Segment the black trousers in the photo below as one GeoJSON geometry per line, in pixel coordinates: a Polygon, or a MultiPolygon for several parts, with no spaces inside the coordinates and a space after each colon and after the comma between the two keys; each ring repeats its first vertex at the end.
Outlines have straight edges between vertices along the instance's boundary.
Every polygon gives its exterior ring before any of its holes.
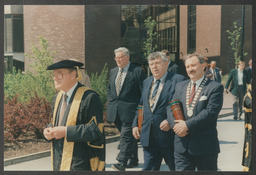
{"type": "Polygon", "coordinates": [[[180,153],[174,152],[175,164],[175,170],[178,171],[195,171],[196,169],[199,171],[217,171],[217,162],[218,154],[214,155],[197,156],[193,156],[188,153],[188,151],[183,152],[185,153],[180,153]]]}
{"type": "Polygon", "coordinates": [[[238,86],[237,94],[235,97],[233,94],[233,111],[234,117],[235,119],[240,118],[243,112],[242,106],[245,93],[243,91],[243,86],[241,85],[238,86]]]}
{"type": "Polygon", "coordinates": [[[130,122],[126,123],[122,123],[118,116],[117,117],[114,123],[115,123],[115,125],[118,129],[120,133],[120,150],[118,155],[116,159],[120,162],[124,163],[126,166],[128,159],[134,159],[134,161],[138,161],[138,147],[136,139],[133,137],[132,132],[132,123],[130,122]]]}

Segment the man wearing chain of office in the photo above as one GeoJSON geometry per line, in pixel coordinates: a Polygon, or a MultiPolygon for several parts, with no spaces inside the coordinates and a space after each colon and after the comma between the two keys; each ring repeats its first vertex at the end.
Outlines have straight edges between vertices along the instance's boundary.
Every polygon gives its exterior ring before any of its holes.
{"type": "Polygon", "coordinates": [[[223,92],[224,88],[221,84],[211,80],[204,76],[205,61],[204,56],[194,53],[187,56],[184,61],[185,63],[187,73],[190,79],[179,83],[176,85],[173,99],[179,99],[184,115],[185,120],[175,120],[175,119],[170,107],[167,107],[167,112],[168,120],[174,132],[175,132],[174,147],[175,171],[217,171],[217,164],[218,154],[220,151],[219,142],[216,128],[218,115],[223,105],[223,92]]]}

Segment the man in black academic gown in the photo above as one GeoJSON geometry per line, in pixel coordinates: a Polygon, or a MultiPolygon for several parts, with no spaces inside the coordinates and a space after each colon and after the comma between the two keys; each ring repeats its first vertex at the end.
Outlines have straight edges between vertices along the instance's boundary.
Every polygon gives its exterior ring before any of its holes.
{"type": "Polygon", "coordinates": [[[104,138],[102,105],[98,94],[92,90],[81,85],[78,81],[81,77],[81,74],[79,68],[84,64],[79,62],[71,60],[63,60],[47,67],[47,70],[53,70],[53,77],[55,88],[59,91],[54,98],[53,103],[53,115],[52,122],[48,127],[44,129],[44,135],[46,139],[52,141],[52,149],[51,153],[53,170],[56,171],[83,170],[88,170],[99,171],[105,169],[105,138],[104,138]]]}

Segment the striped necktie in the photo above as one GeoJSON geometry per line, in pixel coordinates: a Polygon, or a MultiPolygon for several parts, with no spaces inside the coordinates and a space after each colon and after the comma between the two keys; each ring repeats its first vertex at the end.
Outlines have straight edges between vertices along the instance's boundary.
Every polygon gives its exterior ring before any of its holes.
{"type": "Polygon", "coordinates": [[[120,90],[122,79],[123,72],[123,68],[121,68],[119,72],[119,75],[116,81],[116,90],[117,96],[119,96],[120,90]]]}
{"type": "Polygon", "coordinates": [[[66,101],[68,96],[65,94],[63,94],[63,98],[62,102],[61,111],[60,112],[58,125],[60,126],[62,120],[64,116],[65,110],[66,112],[67,102],[66,101]]]}
{"type": "Polygon", "coordinates": [[[156,85],[153,91],[152,96],[152,100],[156,95],[158,90],[161,80],[156,80],[155,84],[156,82],[156,85]]]}

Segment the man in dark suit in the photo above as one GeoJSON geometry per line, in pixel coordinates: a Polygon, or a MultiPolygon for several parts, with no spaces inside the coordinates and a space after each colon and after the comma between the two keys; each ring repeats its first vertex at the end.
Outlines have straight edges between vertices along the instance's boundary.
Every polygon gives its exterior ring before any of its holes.
{"type": "Polygon", "coordinates": [[[133,138],[132,133],[132,122],[134,118],[136,110],[140,100],[143,80],[145,79],[145,74],[143,70],[139,67],[129,62],[129,52],[127,48],[121,47],[114,51],[115,55],[115,59],[117,66],[110,71],[110,76],[108,89],[107,94],[108,105],[107,106],[107,120],[110,122],[114,122],[116,126],[120,132],[120,151],[117,157],[118,163],[111,166],[116,170],[125,170],[125,168],[130,168],[138,165],[138,152],[137,141],[133,138]],[[128,159],[131,159],[128,163],[128,159]]]}
{"type": "Polygon", "coordinates": [[[103,128],[103,120],[102,105],[98,94],[89,88],[83,86],[78,82],[81,77],[79,67],[83,66],[83,63],[71,60],[63,60],[47,67],[47,70],[53,70],[53,78],[56,90],[60,90],[54,98],[52,123],[48,127],[44,129],[44,137],[52,142],[52,150],[51,154],[52,158],[52,166],[54,171],[85,170],[105,170],[105,140],[103,128]],[[93,159],[94,164],[89,162],[93,159]]]}
{"type": "Polygon", "coordinates": [[[141,104],[143,105],[143,116],[144,118],[142,126],[141,133],[139,133],[138,122],[138,113],[133,122],[133,134],[136,139],[140,139],[141,145],[143,146],[144,158],[144,165],[143,170],[159,170],[161,165],[163,157],[170,170],[174,170],[173,153],[173,141],[174,135],[172,131],[170,130],[170,126],[166,119],[167,117],[166,112],[166,108],[174,92],[175,83],[185,80],[185,77],[167,71],[168,65],[168,60],[166,56],[161,52],[151,53],[148,57],[148,61],[150,69],[153,75],[145,80],[143,83],[143,88],[141,100],[141,104]]]}
{"type": "Polygon", "coordinates": [[[220,71],[218,67],[216,67],[216,62],[215,61],[211,61],[209,70],[208,71],[211,75],[210,79],[215,81],[221,83],[221,76],[220,71]]]}
{"type": "Polygon", "coordinates": [[[220,151],[216,126],[218,115],[222,107],[223,101],[223,87],[221,84],[209,79],[204,75],[205,63],[205,59],[200,55],[194,53],[187,56],[184,61],[185,61],[186,70],[191,80],[181,82],[176,85],[173,99],[179,99],[184,114],[185,120],[175,120],[174,116],[169,106],[167,108],[168,121],[169,121],[175,133],[174,146],[175,168],[176,171],[195,171],[196,168],[199,171],[217,171],[217,158],[220,151]]]}
{"type": "Polygon", "coordinates": [[[230,73],[227,81],[225,87],[225,91],[228,92],[228,89],[231,83],[230,92],[232,93],[233,97],[233,108],[234,120],[238,120],[237,119],[241,120],[241,116],[243,112],[242,107],[243,100],[246,90],[246,84],[249,84],[250,79],[249,76],[245,70],[244,71],[245,66],[245,62],[243,61],[239,61],[238,64],[238,69],[232,69],[230,73]]]}
{"type": "Polygon", "coordinates": [[[251,82],[252,76],[252,59],[250,59],[248,63],[249,65],[249,66],[245,68],[245,70],[247,73],[249,77],[249,82],[251,82]]]}

